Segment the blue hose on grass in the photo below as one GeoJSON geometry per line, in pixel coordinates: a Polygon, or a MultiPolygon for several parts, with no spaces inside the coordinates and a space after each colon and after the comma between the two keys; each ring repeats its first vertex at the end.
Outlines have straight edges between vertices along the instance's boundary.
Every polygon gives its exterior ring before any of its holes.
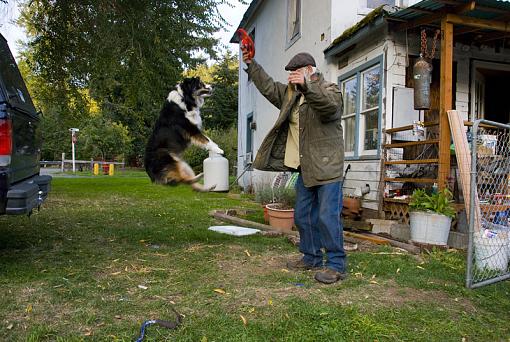
{"type": "Polygon", "coordinates": [[[172,309],[176,315],[177,318],[175,322],[171,322],[162,320],[148,320],[143,323],[140,329],[140,335],[136,341],[137,342],[142,342],[145,336],[145,331],[148,326],[155,324],[170,329],[176,329],[181,323],[182,316],[174,309],[172,307],[172,309]]]}

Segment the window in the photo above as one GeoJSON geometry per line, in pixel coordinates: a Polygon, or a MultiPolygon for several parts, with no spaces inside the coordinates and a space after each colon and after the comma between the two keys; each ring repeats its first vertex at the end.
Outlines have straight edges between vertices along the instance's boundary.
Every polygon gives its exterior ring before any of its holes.
{"type": "Polygon", "coordinates": [[[357,78],[353,76],[352,78],[343,82],[342,87],[342,93],[344,97],[343,124],[344,131],[344,135],[345,153],[348,154],[353,155],[355,146],[355,139],[356,117],[356,104],[357,78]]]}
{"type": "Polygon", "coordinates": [[[340,79],[340,83],[342,91],[344,102],[342,121],[344,131],[345,157],[373,156],[378,154],[380,143],[381,92],[381,62],[379,61],[369,63],[349,73],[340,79]]]}
{"type": "Polygon", "coordinates": [[[253,132],[252,128],[253,118],[253,113],[251,113],[247,115],[246,136],[246,154],[252,153],[253,151],[253,132]]]}
{"type": "Polygon", "coordinates": [[[288,4],[287,27],[287,42],[289,46],[293,44],[300,36],[301,18],[301,0],[288,0],[288,4]]]}
{"type": "Polygon", "coordinates": [[[381,85],[380,78],[380,70],[379,65],[375,67],[362,73],[362,89],[361,118],[360,122],[362,127],[361,133],[362,131],[363,150],[377,150],[379,139],[378,130],[379,132],[379,98],[381,85]]]}

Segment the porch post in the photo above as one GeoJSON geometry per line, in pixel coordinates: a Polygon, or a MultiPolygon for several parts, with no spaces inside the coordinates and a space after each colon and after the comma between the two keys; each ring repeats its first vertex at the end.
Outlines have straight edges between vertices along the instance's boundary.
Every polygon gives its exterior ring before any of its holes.
{"type": "Polygon", "coordinates": [[[440,56],[440,99],[439,122],[439,154],[438,177],[438,186],[440,190],[444,189],[447,185],[447,179],[449,175],[450,167],[450,148],[451,136],[448,118],[447,111],[452,109],[452,95],[453,87],[452,83],[453,67],[453,24],[447,21],[445,16],[441,21],[441,28],[442,34],[440,56]]]}

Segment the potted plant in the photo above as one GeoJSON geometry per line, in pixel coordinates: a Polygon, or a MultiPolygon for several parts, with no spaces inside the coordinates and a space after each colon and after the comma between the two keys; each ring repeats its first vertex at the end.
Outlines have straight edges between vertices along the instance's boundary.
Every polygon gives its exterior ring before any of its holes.
{"type": "Polygon", "coordinates": [[[455,208],[452,203],[452,193],[447,189],[430,193],[422,189],[415,189],[411,197],[411,201],[409,205],[410,209],[411,240],[416,242],[439,245],[443,246],[447,244],[451,223],[456,214],[455,208]]]}
{"type": "Polygon", "coordinates": [[[273,192],[270,186],[264,186],[256,190],[255,197],[255,201],[259,203],[260,203],[263,208],[264,212],[264,221],[268,224],[269,220],[268,210],[266,206],[266,205],[273,202],[273,192]]]}
{"type": "Polygon", "coordinates": [[[296,199],[296,194],[294,188],[288,188],[283,187],[279,188],[273,189],[273,202],[266,205],[268,211],[269,219],[269,224],[274,227],[289,231],[291,231],[294,224],[294,207],[296,199]]]}

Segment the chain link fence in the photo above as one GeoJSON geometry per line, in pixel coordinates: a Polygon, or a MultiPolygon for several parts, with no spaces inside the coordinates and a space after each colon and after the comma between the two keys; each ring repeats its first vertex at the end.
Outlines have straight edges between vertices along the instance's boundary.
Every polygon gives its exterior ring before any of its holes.
{"type": "Polygon", "coordinates": [[[470,211],[469,224],[469,237],[466,284],[468,288],[475,288],[510,278],[509,258],[510,254],[510,126],[484,120],[477,120],[473,125],[471,132],[471,188],[469,202],[470,211]]]}

